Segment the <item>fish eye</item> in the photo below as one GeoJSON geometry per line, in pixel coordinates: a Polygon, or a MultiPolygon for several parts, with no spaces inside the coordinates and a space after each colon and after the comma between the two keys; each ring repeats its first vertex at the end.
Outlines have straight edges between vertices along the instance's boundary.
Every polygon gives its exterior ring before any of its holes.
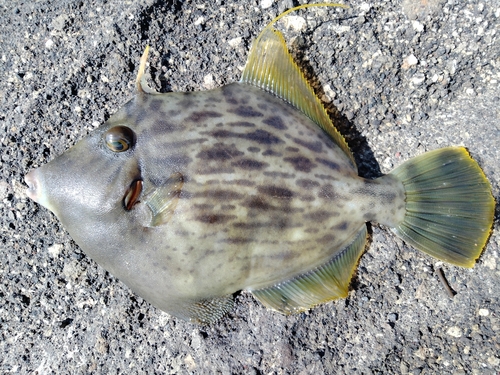
{"type": "Polygon", "coordinates": [[[136,136],[133,130],[128,127],[124,126],[116,126],[111,128],[105,133],[104,137],[106,145],[111,151],[116,152],[123,152],[128,150],[134,146],[136,141],[136,136]]]}

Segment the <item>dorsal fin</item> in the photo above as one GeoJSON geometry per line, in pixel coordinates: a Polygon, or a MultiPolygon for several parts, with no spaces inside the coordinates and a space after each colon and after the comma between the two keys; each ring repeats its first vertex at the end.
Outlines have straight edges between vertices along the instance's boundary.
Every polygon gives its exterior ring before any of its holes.
{"type": "Polygon", "coordinates": [[[136,86],[137,92],[141,93],[150,94],[158,94],[158,92],[148,86],[145,76],[145,71],[149,50],[149,45],[147,45],[140,60],[140,63],[138,73],[136,79],[136,86]]]}
{"type": "Polygon", "coordinates": [[[266,26],[253,44],[243,73],[240,82],[253,85],[270,92],[288,102],[301,111],[328,133],[334,141],[345,153],[350,159],[356,169],[354,158],[345,140],[335,127],[321,102],[318,98],[300,70],[293,60],[287,48],[283,35],[272,27],[275,22],[285,15],[298,9],[316,6],[336,6],[348,8],[340,4],[323,4],[308,4],[295,7],[283,13],[266,26]]]}

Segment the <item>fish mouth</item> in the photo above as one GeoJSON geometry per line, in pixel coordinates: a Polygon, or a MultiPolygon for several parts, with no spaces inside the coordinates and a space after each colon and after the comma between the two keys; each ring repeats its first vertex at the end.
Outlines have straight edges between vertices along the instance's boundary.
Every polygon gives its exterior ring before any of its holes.
{"type": "Polygon", "coordinates": [[[39,182],[37,176],[37,169],[30,171],[24,178],[25,183],[28,185],[28,189],[25,190],[27,196],[31,199],[38,203],[39,201],[39,182]]]}

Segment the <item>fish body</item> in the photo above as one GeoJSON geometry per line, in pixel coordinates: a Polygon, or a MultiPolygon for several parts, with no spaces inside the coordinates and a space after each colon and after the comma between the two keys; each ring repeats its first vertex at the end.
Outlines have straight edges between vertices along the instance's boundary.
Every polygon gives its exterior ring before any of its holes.
{"type": "Polygon", "coordinates": [[[96,261],[141,296],[161,309],[184,319],[205,323],[213,322],[232,307],[232,293],[247,289],[268,306],[285,313],[298,312],[325,301],[346,296],[349,282],[366,242],[366,221],[374,221],[390,227],[411,244],[439,258],[469,267],[482,250],[491,226],[493,206],[489,185],[475,163],[463,149],[447,149],[412,162],[377,180],[359,178],[353,158],[343,139],[333,127],[326,113],[289,55],[279,33],[269,28],[262,33],[252,50],[242,81],[209,91],[159,94],[148,88],[143,79],[145,56],[140,67],[137,95],[97,130],[51,162],[28,174],[29,196],[55,213],[81,248],[96,261]],[[470,237],[457,251],[443,239],[472,226],[470,237]],[[454,220],[449,213],[459,204],[470,205],[468,199],[479,200],[477,211],[465,217],[461,211],[454,220]],[[436,194],[435,189],[458,182],[459,192],[436,194]],[[450,181],[442,183],[442,174],[451,174],[450,181]],[[427,229],[415,220],[430,223],[433,229],[427,229]],[[446,230],[448,221],[458,224],[446,230]],[[427,172],[430,177],[418,178],[427,172]]]}

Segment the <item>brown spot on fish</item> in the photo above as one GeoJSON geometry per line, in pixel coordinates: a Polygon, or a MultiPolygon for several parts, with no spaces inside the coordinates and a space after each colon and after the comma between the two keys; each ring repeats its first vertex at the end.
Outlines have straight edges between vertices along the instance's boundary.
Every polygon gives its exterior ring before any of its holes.
{"type": "Polygon", "coordinates": [[[279,252],[269,257],[270,258],[274,260],[281,261],[289,261],[301,256],[302,255],[298,252],[290,251],[281,251],[283,252],[279,252]]]}
{"type": "Polygon", "coordinates": [[[184,199],[191,199],[193,196],[194,195],[190,192],[183,189],[179,194],[178,193],[179,198],[184,199]]]}
{"type": "Polygon", "coordinates": [[[293,147],[286,147],[285,150],[289,152],[299,152],[299,148],[293,147]]]}
{"type": "Polygon", "coordinates": [[[270,164],[264,162],[260,162],[256,160],[250,159],[241,159],[230,164],[236,167],[240,168],[244,170],[260,170],[268,167],[269,165],[270,164]]]}
{"type": "Polygon", "coordinates": [[[257,147],[250,147],[246,149],[249,150],[247,151],[254,153],[260,152],[261,149],[257,147]]]}
{"type": "Polygon", "coordinates": [[[232,190],[214,189],[216,190],[207,190],[203,192],[197,194],[197,196],[212,198],[216,200],[228,201],[229,200],[236,200],[241,199],[245,196],[232,190]]]}
{"type": "Polygon", "coordinates": [[[196,203],[192,206],[200,210],[210,210],[214,209],[215,206],[212,204],[196,204],[196,203]]]}
{"type": "Polygon", "coordinates": [[[154,133],[171,133],[176,131],[180,131],[184,129],[183,126],[179,125],[178,123],[174,123],[164,120],[160,119],[156,119],[153,123],[151,127],[151,131],[154,133]]]}
{"type": "Polygon", "coordinates": [[[319,163],[335,171],[336,171],[340,170],[340,166],[336,163],[330,160],[319,158],[314,159],[319,163]]]}
{"type": "Polygon", "coordinates": [[[268,149],[262,153],[262,155],[267,156],[274,156],[281,157],[282,155],[282,154],[273,150],[269,149],[268,149]]]}
{"type": "Polygon", "coordinates": [[[248,127],[255,127],[255,124],[250,122],[242,121],[238,121],[236,122],[228,122],[227,125],[230,126],[237,127],[235,126],[248,127]]]}
{"type": "Polygon", "coordinates": [[[158,99],[152,99],[149,104],[149,109],[154,112],[158,112],[162,109],[163,101],[164,100],[158,99]]]}
{"type": "Polygon", "coordinates": [[[264,228],[272,226],[273,225],[269,222],[248,222],[250,223],[244,222],[238,222],[233,224],[233,227],[240,229],[247,230],[262,228],[264,228]]]}
{"type": "Polygon", "coordinates": [[[166,112],[169,117],[174,117],[179,115],[183,112],[179,110],[169,110],[166,112]]]}
{"type": "Polygon", "coordinates": [[[213,180],[207,180],[204,185],[215,185],[220,183],[220,181],[215,179],[211,179],[213,180]]]}
{"type": "Polygon", "coordinates": [[[318,243],[322,244],[326,244],[333,243],[335,239],[335,236],[332,234],[327,234],[317,240],[318,243]]]}
{"type": "Polygon", "coordinates": [[[318,197],[323,198],[329,199],[333,199],[335,195],[335,192],[332,185],[331,184],[327,184],[323,186],[318,193],[318,197]]]}
{"type": "Polygon", "coordinates": [[[286,179],[295,178],[295,175],[290,173],[273,171],[265,171],[262,173],[266,176],[276,178],[281,178],[286,179]]]}
{"type": "Polygon", "coordinates": [[[330,175],[319,174],[315,174],[314,177],[315,177],[322,180],[328,180],[335,181],[338,179],[330,175]]]}
{"type": "Polygon", "coordinates": [[[192,108],[195,104],[196,106],[196,102],[192,100],[191,95],[189,92],[185,92],[187,93],[184,93],[184,97],[183,99],[178,101],[177,105],[180,107],[188,108],[192,108]]]}
{"type": "Polygon", "coordinates": [[[181,154],[172,154],[174,155],[169,155],[162,159],[163,158],[152,158],[152,163],[156,163],[153,165],[168,165],[169,168],[174,170],[177,171],[186,167],[192,160],[189,156],[181,154]]]}
{"type": "Polygon", "coordinates": [[[318,210],[305,214],[303,214],[304,219],[309,220],[315,222],[323,222],[334,216],[338,216],[338,214],[336,215],[332,215],[332,212],[324,210],[318,210]]]}
{"type": "Polygon", "coordinates": [[[200,215],[195,218],[196,221],[198,221],[209,224],[222,224],[226,223],[231,220],[235,219],[237,217],[234,215],[226,215],[208,214],[206,215],[200,215]]]}
{"type": "Polygon", "coordinates": [[[198,112],[194,112],[187,118],[185,119],[188,121],[192,121],[197,123],[205,121],[208,119],[218,118],[219,117],[223,117],[223,114],[218,112],[212,111],[196,111],[198,112]]]}
{"type": "Polygon", "coordinates": [[[296,185],[300,187],[305,189],[309,189],[320,186],[319,182],[313,180],[307,179],[299,179],[296,181],[296,185]]]}
{"type": "Polygon", "coordinates": [[[322,151],[322,142],[318,141],[314,142],[308,142],[302,139],[297,138],[293,138],[293,141],[298,144],[312,151],[317,153],[321,153],[322,151]]]}
{"type": "Polygon", "coordinates": [[[242,186],[254,186],[255,184],[255,182],[249,180],[243,179],[238,179],[234,180],[227,181],[224,183],[230,184],[242,186]]]}
{"type": "Polygon", "coordinates": [[[171,150],[172,149],[181,148],[185,148],[189,146],[197,144],[201,144],[207,141],[209,139],[205,138],[197,138],[199,139],[194,139],[181,141],[173,142],[168,142],[163,144],[162,148],[171,150]]]}
{"type": "Polygon", "coordinates": [[[287,128],[283,121],[281,117],[277,116],[272,116],[262,121],[263,123],[268,125],[276,129],[281,130],[286,130],[287,128]]]}
{"type": "Polygon", "coordinates": [[[234,238],[230,238],[223,240],[219,241],[222,242],[233,244],[243,244],[250,243],[254,241],[252,238],[236,237],[234,238]]]}
{"type": "Polygon", "coordinates": [[[217,97],[209,96],[205,98],[205,102],[221,103],[223,101],[217,97]]]}
{"type": "Polygon", "coordinates": [[[319,231],[319,229],[317,228],[307,228],[309,229],[305,229],[304,232],[307,233],[318,233],[319,231]]]}
{"type": "Polygon", "coordinates": [[[314,196],[310,195],[303,195],[299,197],[300,201],[305,201],[305,202],[309,201],[310,202],[315,201],[316,198],[314,196]]]}
{"type": "Polygon", "coordinates": [[[265,210],[269,210],[274,209],[274,207],[266,202],[262,199],[258,197],[253,197],[247,201],[242,203],[242,206],[247,207],[252,209],[265,210]]]}
{"type": "Polygon", "coordinates": [[[238,99],[237,101],[234,97],[230,96],[225,96],[225,99],[226,103],[233,105],[237,105],[238,103],[238,99]]]}
{"type": "Polygon", "coordinates": [[[222,143],[217,143],[212,148],[200,151],[195,157],[205,160],[213,160],[222,161],[231,159],[237,156],[243,155],[243,152],[239,151],[234,144],[229,145],[222,143]]]}
{"type": "Polygon", "coordinates": [[[333,227],[333,229],[343,231],[347,230],[348,226],[349,228],[349,223],[346,221],[342,221],[342,222],[333,227]]]}
{"type": "Polygon", "coordinates": [[[312,163],[309,159],[303,156],[295,156],[297,157],[292,157],[284,158],[283,160],[292,164],[295,170],[308,173],[309,172],[314,168],[316,167],[316,164],[312,163]]]}
{"type": "Polygon", "coordinates": [[[228,167],[211,167],[201,166],[203,167],[199,169],[198,168],[197,173],[201,175],[220,174],[226,174],[233,173],[235,172],[234,168],[228,167]]]}
{"type": "Polygon", "coordinates": [[[233,113],[241,117],[262,117],[264,113],[255,110],[252,106],[238,106],[237,108],[228,110],[228,112],[233,113]]]}
{"type": "Polygon", "coordinates": [[[246,133],[238,133],[225,130],[218,130],[210,133],[213,137],[218,138],[236,138],[245,139],[256,142],[260,144],[275,144],[284,143],[281,139],[268,132],[264,130],[257,130],[252,132],[246,133]]]}
{"type": "Polygon", "coordinates": [[[367,222],[371,222],[372,221],[375,219],[375,215],[372,213],[368,212],[363,215],[363,219],[367,222]]]}
{"type": "Polygon", "coordinates": [[[268,185],[266,186],[260,186],[257,188],[260,193],[266,195],[279,199],[291,199],[294,195],[294,194],[291,190],[273,185],[268,185]]]}

